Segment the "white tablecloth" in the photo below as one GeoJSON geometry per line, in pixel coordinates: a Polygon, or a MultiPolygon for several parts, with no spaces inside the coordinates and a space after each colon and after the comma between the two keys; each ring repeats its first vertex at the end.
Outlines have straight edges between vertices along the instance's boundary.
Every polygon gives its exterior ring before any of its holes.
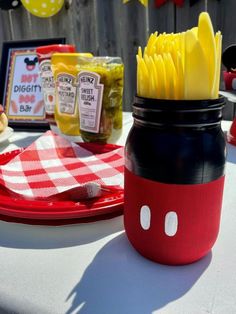
{"type": "MultiPolygon", "coordinates": [[[[124,232],[122,216],[109,220],[86,224],[82,224],[60,227],[33,226],[13,223],[0,222],[0,313],[43,314],[85,313],[90,314],[148,314],[153,313],[180,314],[199,314],[203,313],[226,314],[236,313],[236,252],[235,248],[236,230],[236,195],[235,191],[236,183],[236,148],[228,144],[228,151],[224,197],[220,232],[216,243],[212,251],[200,261],[190,265],[177,267],[161,265],[150,261],[142,257],[131,247],[124,232]]],[[[1,152],[30,144],[40,134],[15,132],[8,143],[1,144],[1,152]]],[[[124,114],[124,133],[119,143],[124,145],[126,136],[132,122],[131,114],[124,114]]],[[[230,123],[223,122],[223,129],[228,129],[230,123]]]]}

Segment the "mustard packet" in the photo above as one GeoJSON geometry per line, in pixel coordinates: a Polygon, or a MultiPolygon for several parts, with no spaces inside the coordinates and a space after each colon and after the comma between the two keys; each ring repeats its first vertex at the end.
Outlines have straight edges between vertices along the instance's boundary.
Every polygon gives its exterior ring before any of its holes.
{"type": "Polygon", "coordinates": [[[81,57],[89,58],[93,56],[91,53],[53,53],[51,61],[52,65],[51,65],[55,83],[56,85],[56,94],[55,115],[55,119],[58,127],[61,133],[67,136],[75,137],[80,136],[79,113],[77,101],[77,77],[79,70],[79,61],[81,57]]]}

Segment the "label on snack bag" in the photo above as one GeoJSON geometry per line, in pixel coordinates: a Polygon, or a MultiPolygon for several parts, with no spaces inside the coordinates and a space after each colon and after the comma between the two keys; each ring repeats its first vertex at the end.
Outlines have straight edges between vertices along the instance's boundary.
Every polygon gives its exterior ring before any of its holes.
{"type": "Polygon", "coordinates": [[[74,115],[75,115],[76,101],[76,84],[75,82],[76,78],[72,75],[64,73],[60,73],[57,77],[57,81],[56,86],[57,84],[58,105],[58,109],[61,114],[74,115]]]}
{"type": "Polygon", "coordinates": [[[43,93],[46,113],[50,114],[54,114],[55,100],[55,85],[53,76],[51,68],[51,61],[49,60],[45,60],[43,61],[42,61],[39,67],[40,71],[41,82],[43,93]]]}
{"type": "Polygon", "coordinates": [[[100,83],[100,77],[97,73],[85,71],[81,71],[78,75],[78,93],[79,105],[80,125],[80,129],[86,131],[94,133],[98,133],[99,131],[103,95],[104,85],[100,83]]]}

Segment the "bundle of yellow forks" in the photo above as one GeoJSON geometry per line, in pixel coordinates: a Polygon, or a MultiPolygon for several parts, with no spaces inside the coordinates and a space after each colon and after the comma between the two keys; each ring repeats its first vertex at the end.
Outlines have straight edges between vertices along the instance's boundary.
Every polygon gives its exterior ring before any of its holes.
{"type": "Polygon", "coordinates": [[[167,34],[165,33],[159,34],[156,32],[151,34],[144,50],[139,47],[137,57],[137,94],[142,97],[162,99],[193,99],[213,99],[218,98],[220,77],[222,41],[222,36],[219,30],[215,35],[209,13],[203,12],[199,15],[198,26],[184,32],[167,34]]]}

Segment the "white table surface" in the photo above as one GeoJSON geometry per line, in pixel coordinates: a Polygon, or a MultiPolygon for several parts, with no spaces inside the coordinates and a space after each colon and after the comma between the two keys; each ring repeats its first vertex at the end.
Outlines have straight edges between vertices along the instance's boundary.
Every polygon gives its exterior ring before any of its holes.
{"type": "MultiPolygon", "coordinates": [[[[0,313],[41,314],[83,313],[90,314],[148,314],[153,313],[180,314],[199,314],[203,313],[226,314],[236,313],[236,251],[235,247],[236,231],[236,147],[228,145],[228,153],[226,171],[226,176],[220,233],[217,241],[211,252],[201,260],[193,264],[185,266],[165,266],[150,261],[142,257],[131,247],[124,232],[122,216],[110,220],[59,227],[35,226],[20,224],[0,222],[0,313]]],[[[6,151],[30,144],[40,134],[15,132],[8,142],[0,145],[1,152],[6,151]]],[[[124,133],[119,143],[124,145],[126,136],[132,122],[131,114],[124,114],[124,133]]],[[[223,122],[223,129],[227,130],[231,123],[223,122]]]]}
{"type": "Polygon", "coordinates": [[[230,101],[234,103],[236,103],[236,91],[232,91],[234,90],[230,91],[220,91],[219,93],[225,97],[230,101]]]}

